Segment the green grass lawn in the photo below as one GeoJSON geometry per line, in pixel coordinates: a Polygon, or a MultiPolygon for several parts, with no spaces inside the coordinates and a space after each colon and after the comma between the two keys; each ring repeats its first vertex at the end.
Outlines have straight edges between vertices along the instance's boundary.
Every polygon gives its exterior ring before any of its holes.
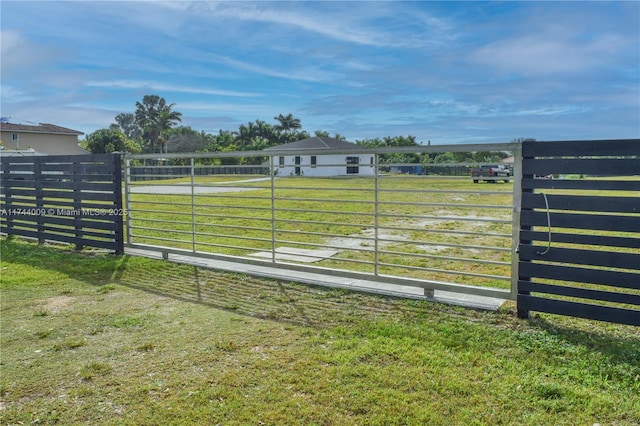
{"type": "Polygon", "coordinates": [[[632,425],[640,422],[640,340],[638,328],[538,314],[526,321],[516,319],[510,304],[496,314],[436,304],[327,289],[225,273],[150,259],[111,255],[4,239],[1,243],[1,325],[0,424],[104,424],[147,425],[171,424],[278,425],[418,425],[431,424],[632,425]]]}

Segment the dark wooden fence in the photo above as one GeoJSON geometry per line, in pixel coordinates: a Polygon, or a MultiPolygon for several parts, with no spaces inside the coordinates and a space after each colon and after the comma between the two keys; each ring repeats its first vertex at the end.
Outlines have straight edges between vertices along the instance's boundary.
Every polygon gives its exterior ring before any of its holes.
{"type": "Polygon", "coordinates": [[[573,141],[555,142],[523,142],[523,170],[519,246],[518,316],[525,318],[531,310],[640,326],[640,139],[630,140],[573,141]]]}
{"type": "Polygon", "coordinates": [[[74,244],[78,250],[86,246],[112,250],[119,254],[124,252],[123,225],[123,215],[121,181],[122,172],[120,153],[99,155],[44,156],[32,156],[24,157],[3,155],[0,159],[0,233],[35,238],[40,242],[53,241],[74,244]]]}

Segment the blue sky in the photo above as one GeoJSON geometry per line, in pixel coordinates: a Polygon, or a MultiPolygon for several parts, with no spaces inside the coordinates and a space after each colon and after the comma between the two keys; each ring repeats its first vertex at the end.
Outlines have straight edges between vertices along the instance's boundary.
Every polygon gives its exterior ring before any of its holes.
{"type": "Polygon", "coordinates": [[[15,122],[47,122],[89,133],[108,126],[119,112],[135,112],[135,103],[147,94],[159,94],[184,115],[182,124],[211,133],[237,129],[240,124],[259,119],[273,124],[278,114],[294,113],[307,131],[322,130],[339,133],[351,140],[408,134],[433,144],[503,142],[524,136],[544,140],[623,138],[640,138],[640,2],[372,2],[368,1],[266,2],[109,2],[2,1],[1,6],[1,115],[15,122]]]}

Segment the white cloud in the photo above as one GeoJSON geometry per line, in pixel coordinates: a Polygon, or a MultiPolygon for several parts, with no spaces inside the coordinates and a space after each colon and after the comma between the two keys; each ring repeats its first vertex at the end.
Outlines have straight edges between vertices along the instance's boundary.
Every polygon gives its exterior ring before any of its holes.
{"type": "Polygon", "coordinates": [[[0,38],[2,39],[2,43],[0,43],[0,52],[3,57],[13,52],[11,51],[18,48],[25,43],[24,40],[18,32],[13,30],[0,30],[0,38]]]}
{"type": "Polygon", "coordinates": [[[23,102],[37,100],[37,98],[33,96],[29,95],[22,90],[16,87],[9,85],[2,84],[0,87],[0,98],[4,101],[9,100],[12,102],[23,102]]]}
{"type": "Polygon", "coordinates": [[[305,31],[317,33],[338,40],[346,41],[358,44],[377,46],[388,45],[378,34],[369,32],[364,29],[346,25],[343,19],[336,19],[335,15],[330,17],[317,10],[312,13],[308,11],[301,13],[281,8],[276,9],[272,7],[264,8],[254,3],[221,3],[211,4],[212,10],[216,17],[224,17],[248,21],[254,21],[296,27],[305,31]]]}
{"type": "Polygon", "coordinates": [[[31,74],[37,71],[37,68],[44,64],[52,62],[59,59],[62,50],[52,46],[47,46],[35,43],[27,38],[19,31],[2,29],[0,32],[0,54],[3,61],[0,61],[3,80],[9,79],[16,75],[31,74]]]}
{"type": "Polygon", "coordinates": [[[529,34],[507,38],[491,42],[477,49],[471,56],[472,62],[494,69],[500,74],[517,73],[523,75],[547,75],[557,73],[586,74],[596,68],[610,68],[611,64],[619,62],[617,57],[620,51],[624,50],[628,42],[618,34],[600,34],[596,37],[588,38],[583,32],[556,27],[550,27],[533,31],[529,34]]]}
{"type": "Polygon", "coordinates": [[[435,32],[439,33],[444,28],[450,28],[444,21],[421,12],[416,20],[414,7],[404,10],[405,5],[398,3],[393,5],[385,2],[321,2],[293,3],[277,2],[273,3],[247,2],[220,3],[209,2],[197,5],[207,8],[214,18],[230,18],[235,20],[260,22],[299,30],[324,36],[334,40],[365,46],[384,47],[419,47],[437,42],[441,37],[425,36],[425,31],[431,35],[435,32]],[[402,31],[403,27],[399,22],[406,23],[410,20],[416,25],[423,25],[420,32],[410,30],[402,31]],[[385,29],[391,23],[392,30],[385,29]]]}
{"type": "Polygon", "coordinates": [[[296,80],[311,82],[323,82],[335,80],[339,75],[332,72],[322,70],[314,66],[308,66],[293,67],[287,70],[279,70],[249,62],[234,59],[230,57],[211,55],[214,60],[237,69],[257,74],[285,79],[296,80]]]}
{"type": "Polygon", "coordinates": [[[157,82],[129,80],[108,80],[104,81],[88,81],[83,85],[90,87],[99,87],[121,89],[142,89],[162,91],[172,92],[187,93],[206,95],[237,97],[258,97],[263,95],[258,93],[223,90],[200,87],[174,85],[157,82]]]}
{"type": "Polygon", "coordinates": [[[248,121],[257,118],[253,116],[274,115],[276,107],[272,104],[244,104],[217,102],[181,102],[178,106],[180,111],[190,111],[199,116],[206,114],[217,114],[221,113],[241,115],[242,117],[246,116],[248,121]]]}

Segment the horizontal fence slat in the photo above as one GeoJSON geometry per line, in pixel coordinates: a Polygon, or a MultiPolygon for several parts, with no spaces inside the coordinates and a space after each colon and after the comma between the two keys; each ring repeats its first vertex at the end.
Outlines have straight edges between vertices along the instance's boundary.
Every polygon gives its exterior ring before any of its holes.
{"type": "Polygon", "coordinates": [[[523,175],[535,175],[542,176],[560,174],[582,174],[602,176],[629,176],[640,175],[640,161],[637,159],[524,159],[522,162],[522,171],[523,175]]]}
{"type": "Polygon", "coordinates": [[[595,196],[562,195],[546,194],[544,195],[540,194],[522,193],[522,209],[546,208],[545,197],[551,210],[568,210],[579,211],[602,212],[632,213],[636,213],[640,212],[640,197],[617,197],[595,196]]]}
{"type": "Polygon", "coordinates": [[[607,302],[628,304],[640,306],[640,294],[634,294],[605,291],[591,289],[548,284],[539,283],[527,281],[518,281],[518,288],[520,292],[533,292],[579,298],[593,300],[599,300],[607,302]]]}
{"type": "MultiPolygon", "coordinates": [[[[57,179],[62,182],[77,181],[88,182],[103,183],[114,182],[115,176],[113,173],[105,173],[101,174],[87,174],[63,175],[45,174],[40,176],[50,180],[57,179]]],[[[35,180],[40,181],[33,172],[24,172],[8,173],[4,170],[1,175],[2,180],[6,179],[15,180],[26,184],[35,180]]]]}
{"type": "MultiPolygon", "coordinates": [[[[579,234],[559,233],[552,232],[552,241],[556,243],[566,243],[588,245],[616,247],[627,248],[636,248],[640,249],[640,238],[596,235],[579,234]]],[[[541,241],[546,243],[548,240],[548,232],[540,231],[520,230],[520,241],[541,241]]]]}
{"type": "Polygon", "coordinates": [[[544,264],[521,261],[519,263],[519,275],[523,281],[527,278],[538,278],[574,282],[606,285],[607,286],[640,290],[640,273],[601,270],[589,268],[583,268],[561,265],[544,264]]]}
{"type": "Polygon", "coordinates": [[[89,164],[67,163],[35,163],[31,164],[23,163],[18,164],[7,164],[4,170],[10,174],[16,174],[11,172],[28,170],[31,171],[38,171],[43,174],[62,177],[74,174],[109,174],[113,172],[113,164],[89,164]]]}
{"type": "Polygon", "coordinates": [[[10,196],[38,197],[41,198],[43,203],[47,204],[47,199],[51,198],[60,199],[98,201],[112,201],[114,197],[113,192],[104,192],[88,191],[74,192],[73,190],[65,191],[59,191],[46,189],[11,189],[10,196]]]}
{"type": "Polygon", "coordinates": [[[606,267],[627,269],[640,270],[640,253],[626,253],[577,249],[552,247],[546,252],[546,247],[520,244],[520,260],[529,260],[553,262],[606,267]]]}
{"type": "Polygon", "coordinates": [[[517,297],[518,310],[542,312],[597,320],[636,326],[640,325],[640,311],[636,310],[574,302],[569,301],[541,298],[533,296],[519,294],[517,297]]]}
{"type": "Polygon", "coordinates": [[[541,157],[570,156],[623,156],[640,155],[640,139],[616,139],[612,140],[591,140],[569,141],[525,141],[522,145],[522,152],[524,158],[541,157]]]}
{"type": "MultiPolygon", "coordinates": [[[[117,251],[119,247],[117,240],[100,240],[84,238],[79,238],[69,235],[53,234],[41,233],[37,231],[33,231],[24,229],[16,229],[11,232],[12,235],[37,239],[42,239],[46,240],[79,245],[100,248],[117,251]]],[[[3,230],[2,232],[7,232],[3,230]]]]}
{"type": "Polygon", "coordinates": [[[79,226],[79,227],[96,229],[111,230],[116,230],[117,226],[114,222],[114,220],[117,216],[64,216],[42,215],[11,215],[4,218],[8,220],[19,221],[16,223],[44,223],[55,224],[63,226],[74,227],[79,226]]]}
{"type": "Polygon", "coordinates": [[[24,163],[3,163],[1,167],[2,167],[2,171],[4,175],[14,175],[18,176],[23,175],[32,175],[34,172],[34,164],[24,163]]]}
{"type": "Polygon", "coordinates": [[[20,180],[10,179],[4,180],[0,183],[0,187],[5,188],[18,188],[22,187],[27,188],[32,188],[36,187],[44,189],[60,189],[79,190],[91,192],[92,191],[113,191],[117,186],[112,182],[99,182],[95,183],[91,182],[81,182],[65,180],[43,178],[38,180],[20,180]]]}
{"type": "MultiPolygon", "coordinates": [[[[62,199],[58,200],[52,199],[48,199],[45,208],[64,209],[114,209],[117,204],[110,202],[105,202],[101,203],[95,202],[90,203],[85,201],[80,203],[79,205],[71,199],[62,199]]],[[[0,209],[40,209],[44,207],[33,198],[13,198],[8,203],[6,198],[0,198],[0,209]]]]}
{"type": "Polygon", "coordinates": [[[627,191],[640,191],[640,177],[636,180],[603,180],[581,179],[542,179],[524,178],[522,181],[522,187],[524,190],[545,189],[565,189],[588,190],[604,190],[627,191]]]}
{"type": "Polygon", "coordinates": [[[60,172],[78,174],[109,174],[113,172],[113,164],[91,164],[69,163],[66,164],[62,163],[44,163],[40,165],[40,170],[43,172],[47,171],[52,172],[60,172]]]}
{"type": "Polygon", "coordinates": [[[40,232],[49,239],[53,239],[52,236],[59,235],[81,235],[84,237],[94,237],[104,239],[114,239],[114,230],[105,229],[101,230],[96,228],[90,228],[86,227],[77,229],[70,225],[59,227],[55,224],[49,223],[42,225],[35,222],[21,222],[13,224],[14,226],[10,232],[3,222],[0,226],[10,234],[16,229],[31,230],[34,232],[40,232]]]}
{"type": "MultiPolygon", "coordinates": [[[[589,214],[580,214],[551,212],[550,215],[552,229],[562,228],[609,231],[628,232],[638,232],[640,229],[640,216],[625,216],[589,214]]],[[[521,210],[521,226],[547,226],[547,215],[546,211],[521,210]]]]}
{"type": "Polygon", "coordinates": [[[32,197],[30,198],[12,198],[9,203],[4,198],[0,204],[0,209],[7,210],[2,213],[8,215],[28,214],[35,215],[47,214],[61,216],[67,216],[82,215],[81,210],[86,210],[85,216],[96,216],[113,214],[118,215],[122,214],[121,210],[116,211],[114,203],[110,202],[96,203],[92,203],[80,201],[79,203],[71,199],[50,199],[46,200],[46,205],[32,197]],[[68,210],[74,210],[72,213],[68,210]]]}
{"type": "MultiPolygon", "coordinates": [[[[39,232],[43,235],[48,235],[50,236],[59,234],[72,235],[80,234],[81,235],[105,239],[114,239],[116,230],[102,230],[90,228],[75,228],[67,226],[68,227],[59,227],[54,224],[50,224],[40,225],[36,223],[28,223],[26,222],[14,223],[10,229],[5,223],[0,222],[0,227],[3,233],[10,235],[15,234],[16,230],[20,229],[27,230],[31,230],[34,232],[39,232]]],[[[46,237],[49,239],[54,239],[51,237],[46,237]]]]}
{"type": "Polygon", "coordinates": [[[90,228],[81,228],[77,229],[63,228],[58,228],[51,226],[44,226],[44,235],[70,235],[89,239],[90,238],[94,238],[102,240],[110,240],[114,239],[114,235],[113,231],[103,231],[99,232],[96,230],[90,230],[90,228]]]}
{"type": "Polygon", "coordinates": [[[112,164],[114,161],[114,154],[91,154],[77,155],[57,154],[55,155],[40,155],[25,157],[14,156],[0,157],[0,161],[5,162],[33,162],[37,161],[47,163],[62,163],[66,162],[89,163],[105,163],[112,164]]]}

